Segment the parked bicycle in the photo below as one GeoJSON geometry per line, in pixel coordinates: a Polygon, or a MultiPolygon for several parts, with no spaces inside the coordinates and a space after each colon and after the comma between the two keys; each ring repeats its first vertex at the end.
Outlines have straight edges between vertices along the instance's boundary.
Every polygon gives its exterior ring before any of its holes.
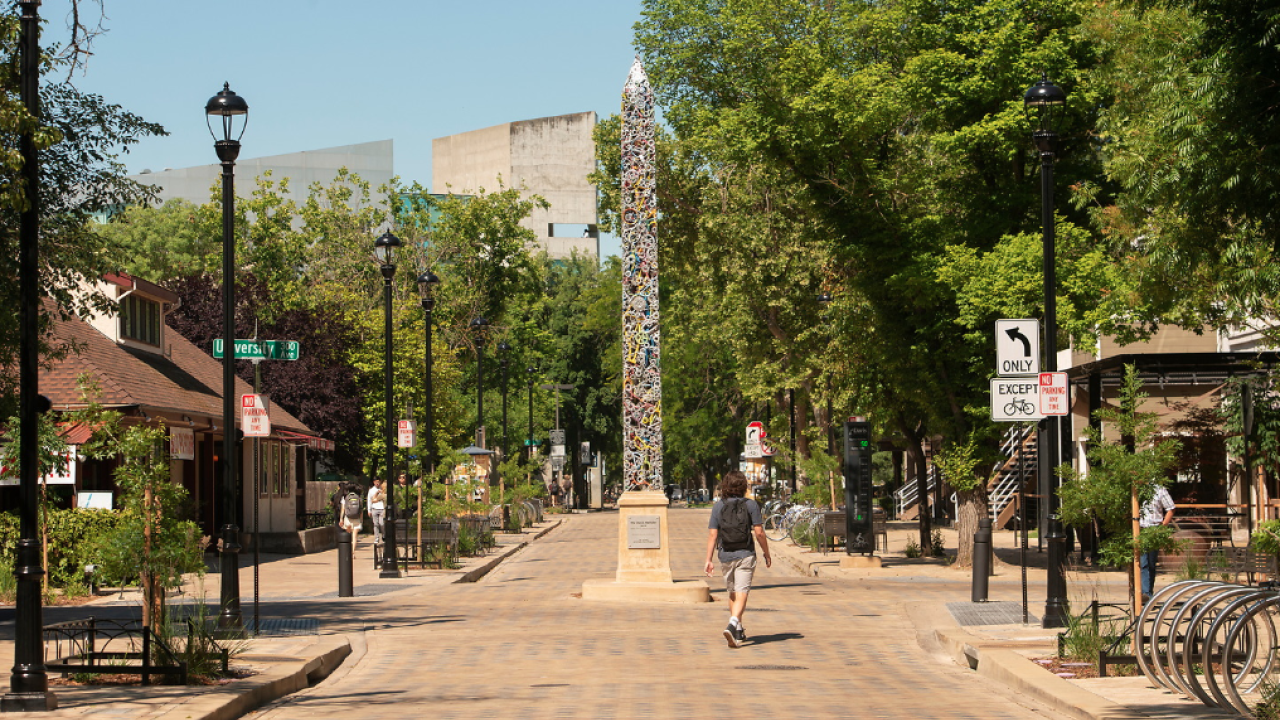
{"type": "Polygon", "coordinates": [[[817,509],[809,505],[793,505],[768,515],[764,520],[764,530],[766,537],[775,542],[790,537],[797,543],[802,542],[796,538],[802,538],[811,533],[815,523],[820,522],[821,514],[817,509]]]}

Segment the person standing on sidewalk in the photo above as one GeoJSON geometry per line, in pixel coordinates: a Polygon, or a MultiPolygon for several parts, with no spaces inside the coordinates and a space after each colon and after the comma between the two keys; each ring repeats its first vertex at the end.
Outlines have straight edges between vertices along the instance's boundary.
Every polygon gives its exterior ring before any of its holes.
{"type": "MultiPolygon", "coordinates": [[[[1176,506],[1166,489],[1162,486],[1157,486],[1151,499],[1143,504],[1139,517],[1139,528],[1145,528],[1168,525],[1172,520],[1176,506]]],[[[1152,550],[1141,554],[1140,559],[1141,581],[1141,592],[1145,603],[1154,592],[1155,580],[1159,550],[1152,550]]]]}
{"type": "Polygon", "coordinates": [[[730,602],[730,620],[723,633],[729,648],[738,648],[747,638],[742,624],[757,558],[755,547],[758,543],[767,568],[772,565],[760,507],[754,500],[744,498],[747,488],[747,478],[739,470],[726,473],[719,486],[720,499],[714,505],[711,514],[705,568],[706,576],[711,576],[714,569],[714,556],[718,547],[722,573],[725,579],[730,602]]]}
{"type": "Polygon", "coordinates": [[[377,478],[373,482],[368,494],[367,505],[372,521],[375,544],[382,544],[383,540],[385,506],[384,480],[377,478]]]}

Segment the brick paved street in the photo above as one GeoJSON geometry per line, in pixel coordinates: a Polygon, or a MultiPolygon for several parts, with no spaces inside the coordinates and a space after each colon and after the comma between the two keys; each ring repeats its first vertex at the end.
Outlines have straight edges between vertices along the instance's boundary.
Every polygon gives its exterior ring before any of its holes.
{"type": "MultiPolygon", "coordinates": [[[[727,617],[722,580],[710,579],[715,602],[696,606],[588,602],[575,597],[585,579],[611,577],[615,569],[616,513],[567,516],[563,524],[504,563],[478,583],[441,585],[378,596],[346,608],[362,617],[339,618],[327,612],[328,632],[349,631],[354,654],[327,680],[249,715],[260,720],[374,719],[398,717],[467,718],[668,718],[754,716],[776,718],[1049,718],[1012,700],[1011,692],[920,648],[904,607],[908,601],[965,599],[967,586],[944,580],[911,577],[870,586],[851,580],[802,578],[781,564],[759,574],[744,623],[753,641],[737,650],[727,648],[720,634],[727,617]]],[[[708,510],[672,509],[673,569],[678,580],[699,577],[708,510]]]]}

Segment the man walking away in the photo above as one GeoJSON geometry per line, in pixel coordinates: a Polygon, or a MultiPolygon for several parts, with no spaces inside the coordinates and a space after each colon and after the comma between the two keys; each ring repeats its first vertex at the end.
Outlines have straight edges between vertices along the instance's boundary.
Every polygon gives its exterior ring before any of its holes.
{"type": "Polygon", "coordinates": [[[729,648],[738,648],[747,638],[742,622],[756,562],[755,544],[758,543],[767,568],[772,565],[759,505],[753,500],[743,498],[748,487],[745,475],[738,471],[729,471],[719,485],[720,498],[713,507],[709,524],[709,534],[705,567],[706,575],[711,576],[714,569],[713,556],[719,546],[719,559],[730,601],[730,620],[723,633],[729,648]]]}

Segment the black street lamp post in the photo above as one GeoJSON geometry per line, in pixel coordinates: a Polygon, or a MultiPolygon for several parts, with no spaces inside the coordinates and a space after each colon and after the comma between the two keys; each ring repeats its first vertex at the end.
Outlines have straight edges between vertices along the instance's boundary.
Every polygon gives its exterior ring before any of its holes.
{"type": "Polygon", "coordinates": [[[423,467],[427,473],[434,473],[434,457],[433,376],[432,335],[433,321],[432,316],[435,303],[434,293],[441,280],[428,269],[418,277],[416,282],[420,291],[421,303],[425,316],[425,366],[426,370],[425,381],[425,424],[424,441],[426,449],[423,467]]]}
{"type": "MultiPolygon", "coordinates": [[[[1041,169],[1044,308],[1044,350],[1046,372],[1057,371],[1057,349],[1053,174],[1054,146],[1057,135],[1054,125],[1066,103],[1066,93],[1044,76],[1024,93],[1024,108],[1034,128],[1033,138],[1040,155],[1041,169]]],[[[1068,606],[1065,575],[1066,541],[1060,518],[1058,489],[1059,485],[1052,472],[1059,465],[1061,418],[1054,416],[1041,421],[1040,453],[1042,474],[1047,481],[1044,485],[1048,496],[1047,509],[1047,530],[1048,558],[1047,594],[1042,624],[1046,628],[1067,626],[1068,606]]]]}
{"type": "MultiPolygon", "coordinates": [[[[496,347],[499,353],[502,376],[502,435],[500,447],[499,462],[505,462],[507,458],[508,446],[508,379],[509,357],[512,346],[504,340],[496,347]]],[[[505,481],[495,467],[493,475],[498,479],[500,490],[505,487],[505,481]]]]}
{"type": "Polygon", "coordinates": [[[398,563],[395,526],[395,489],[396,481],[394,474],[397,428],[393,408],[393,374],[392,351],[393,334],[392,315],[392,282],[396,269],[394,262],[396,250],[401,246],[401,240],[388,230],[375,241],[375,253],[381,264],[381,273],[384,279],[383,295],[384,305],[384,381],[385,427],[384,433],[385,449],[385,506],[383,539],[384,547],[382,567],[379,576],[384,579],[402,577],[398,563]]]}
{"type": "Polygon", "coordinates": [[[483,374],[483,349],[485,341],[485,330],[490,323],[483,317],[477,317],[471,322],[470,327],[475,334],[475,341],[477,357],[477,389],[476,393],[477,413],[476,445],[487,450],[484,426],[484,419],[483,396],[484,391],[483,374]]]}
{"type": "Polygon", "coordinates": [[[532,458],[533,449],[534,427],[533,402],[533,392],[535,381],[536,369],[533,367],[527,367],[526,371],[528,376],[528,433],[525,444],[526,450],[526,463],[532,458]]]}
{"type": "Polygon", "coordinates": [[[501,457],[504,462],[507,456],[508,448],[508,385],[509,355],[512,348],[505,340],[498,344],[498,350],[500,354],[500,365],[502,372],[502,428],[501,457]]]}
{"type": "MultiPolygon", "coordinates": [[[[13,571],[16,577],[14,664],[11,671],[10,690],[0,701],[0,712],[37,712],[57,709],[56,695],[48,691],[48,675],[44,661],[42,627],[42,580],[44,573],[38,524],[38,491],[39,413],[47,407],[47,402],[39,394],[39,169],[35,130],[34,125],[20,133],[20,152],[23,162],[22,174],[27,202],[19,217],[19,311],[20,333],[19,362],[19,535],[13,571]]],[[[20,0],[20,96],[32,124],[40,118],[39,85],[39,0],[20,0]]]]}
{"type": "Polygon", "coordinates": [[[223,429],[223,489],[224,513],[220,600],[222,608],[217,625],[224,634],[238,634],[243,628],[240,602],[239,575],[239,529],[236,523],[239,471],[234,383],[235,349],[235,309],[234,166],[240,151],[240,139],[247,124],[248,105],[245,100],[229,89],[229,83],[224,83],[224,88],[206,103],[206,118],[222,168],[223,269],[223,429]],[[213,128],[212,117],[221,118],[221,138],[213,128]]]}
{"type": "MultiPolygon", "coordinates": [[[[827,406],[828,442],[828,452],[834,457],[836,456],[835,423],[833,412],[833,405],[831,375],[828,370],[826,386],[827,394],[826,402],[827,406]]],[[[817,299],[824,310],[823,321],[830,331],[831,319],[829,311],[830,304],[833,300],[831,295],[826,292],[821,292],[817,299]]]]}

